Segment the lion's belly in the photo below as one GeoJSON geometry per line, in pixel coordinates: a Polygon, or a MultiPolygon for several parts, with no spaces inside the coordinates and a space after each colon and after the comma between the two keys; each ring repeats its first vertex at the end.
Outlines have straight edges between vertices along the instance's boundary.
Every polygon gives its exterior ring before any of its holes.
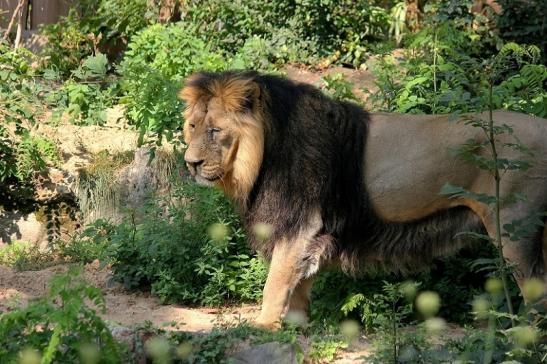
{"type": "Polygon", "coordinates": [[[445,117],[421,116],[422,120],[416,121],[405,115],[395,118],[386,114],[371,114],[369,133],[366,143],[365,162],[365,182],[370,199],[378,215],[386,220],[402,222],[420,219],[441,209],[452,207],[462,203],[440,195],[441,187],[448,182],[456,186],[471,187],[479,177],[478,169],[457,159],[450,150],[475,135],[476,131],[468,127],[458,127],[448,123],[445,117]]]}

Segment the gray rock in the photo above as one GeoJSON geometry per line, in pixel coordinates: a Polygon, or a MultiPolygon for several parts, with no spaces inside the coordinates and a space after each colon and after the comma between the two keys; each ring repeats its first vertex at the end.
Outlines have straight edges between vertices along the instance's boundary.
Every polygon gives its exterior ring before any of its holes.
{"type": "Polygon", "coordinates": [[[243,364],[297,364],[296,351],[292,345],[288,344],[283,344],[276,342],[272,342],[251,347],[237,353],[230,358],[230,363],[243,364]]]}

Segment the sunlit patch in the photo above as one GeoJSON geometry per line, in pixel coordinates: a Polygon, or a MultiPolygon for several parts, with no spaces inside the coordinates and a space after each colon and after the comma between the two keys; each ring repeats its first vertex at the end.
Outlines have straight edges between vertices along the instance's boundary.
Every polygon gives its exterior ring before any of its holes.
{"type": "Polygon", "coordinates": [[[489,310],[491,305],[490,304],[490,303],[486,298],[482,297],[478,297],[472,302],[473,312],[477,319],[484,319],[488,317],[489,310]]]}
{"type": "Polygon", "coordinates": [[[354,320],[344,320],[340,325],[340,332],[344,338],[347,343],[351,343],[356,339],[357,339],[360,333],[360,327],[359,323],[354,320]]]}
{"type": "Polygon", "coordinates": [[[439,310],[440,306],[440,299],[439,295],[435,292],[431,291],[427,291],[418,295],[416,302],[416,306],[418,310],[425,318],[429,318],[437,314],[439,310]]]}
{"type": "Polygon", "coordinates": [[[210,225],[207,230],[209,236],[213,241],[217,242],[221,242],[228,236],[229,232],[229,231],[228,227],[224,224],[219,223],[215,223],[210,225]]]}
{"type": "Polygon", "coordinates": [[[400,291],[405,298],[408,302],[413,302],[416,296],[418,288],[418,284],[416,282],[410,281],[404,281],[401,286],[400,291]]]}
{"type": "Polygon", "coordinates": [[[87,364],[94,364],[99,363],[101,355],[100,354],[99,348],[95,344],[89,343],[85,343],[81,345],[80,350],[80,355],[82,363],[87,364]]]}
{"type": "Polygon", "coordinates": [[[492,295],[502,294],[501,293],[503,290],[503,286],[502,281],[496,278],[489,278],[485,283],[485,290],[492,295]]]}
{"type": "Polygon", "coordinates": [[[446,328],[446,324],[445,320],[439,317],[431,317],[425,321],[425,327],[428,333],[435,335],[439,334],[440,333],[446,328]]]}
{"type": "Polygon", "coordinates": [[[176,348],[176,354],[179,359],[184,360],[188,359],[191,354],[192,354],[193,348],[191,341],[187,341],[182,343],[176,348]]]}
{"type": "Polygon", "coordinates": [[[307,325],[308,321],[306,314],[303,311],[299,310],[290,310],[286,315],[284,319],[285,322],[291,325],[299,327],[304,327],[307,325]]]}
{"type": "Polygon", "coordinates": [[[533,344],[537,341],[538,335],[538,330],[530,326],[519,326],[512,329],[511,332],[512,336],[515,340],[517,344],[523,347],[533,344]]]}
{"type": "Polygon", "coordinates": [[[262,223],[258,223],[253,225],[252,230],[254,234],[256,239],[260,242],[264,242],[268,240],[272,234],[273,228],[270,224],[262,223]]]}
{"type": "Polygon", "coordinates": [[[543,297],[544,293],[544,285],[541,279],[533,278],[528,280],[524,283],[522,292],[525,299],[529,302],[533,303],[537,301],[543,297]]]}
{"type": "Polygon", "coordinates": [[[35,350],[30,348],[25,349],[19,353],[19,359],[18,363],[23,364],[40,364],[42,360],[40,353],[35,350]]]}
{"type": "Polygon", "coordinates": [[[147,341],[144,345],[146,353],[152,358],[154,362],[162,363],[166,363],[170,362],[170,347],[169,342],[164,337],[157,336],[147,341]]]}

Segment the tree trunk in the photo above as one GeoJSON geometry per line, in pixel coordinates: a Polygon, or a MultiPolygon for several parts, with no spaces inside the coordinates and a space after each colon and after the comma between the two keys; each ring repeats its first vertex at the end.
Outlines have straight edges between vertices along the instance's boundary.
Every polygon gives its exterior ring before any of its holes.
{"type": "Polygon", "coordinates": [[[19,11],[16,36],[14,43],[14,47],[16,50],[19,46],[21,42],[22,36],[23,31],[25,30],[27,18],[28,4],[28,0],[22,0],[21,3],[23,4],[20,10],[19,11]]]}

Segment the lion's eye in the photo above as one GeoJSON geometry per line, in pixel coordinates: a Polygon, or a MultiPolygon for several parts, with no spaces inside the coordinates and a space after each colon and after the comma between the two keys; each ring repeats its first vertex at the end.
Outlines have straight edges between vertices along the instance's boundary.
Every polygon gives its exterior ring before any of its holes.
{"type": "Polygon", "coordinates": [[[213,133],[217,133],[221,131],[221,129],[219,128],[211,128],[211,130],[213,133]]]}
{"type": "Polygon", "coordinates": [[[195,129],[195,124],[190,123],[189,125],[192,130],[195,129]]]}

